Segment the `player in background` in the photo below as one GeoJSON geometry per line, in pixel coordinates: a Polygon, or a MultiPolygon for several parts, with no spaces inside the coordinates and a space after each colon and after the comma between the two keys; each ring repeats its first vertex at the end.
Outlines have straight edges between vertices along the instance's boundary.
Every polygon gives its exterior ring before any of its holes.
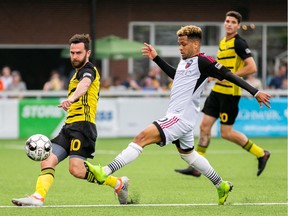
{"type": "MultiPolygon", "coordinates": [[[[254,155],[258,160],[258,167],[257,176],[259,176],[263,171],[270,156],[270,152],[260,147],[242,133],[233,129],[233,125],[238,114],[239,109],[238,106],[241,96],[241,88],[227,80],[217,80],[210,94],[206,100],[202,112],[204,113],[200,127],[200,136],[196,149],[198,153],[204,156],[209,145],[211,137],[211,130],[213,125],[219,117],[221,125],[220,128],[221,137],[240,146],[247,151],[254,155]]],[[[220,41],[217,56],[217,61],[229,69],[236,75],[240,77],[245,77],[245,76],[256,72],[256,66],[250,50],[246,42],[238,33],[238,31],[242,18],[241,14],[235,11],[230,11],[226,13],[226,18],[224,22],[224,27],[227,35],[220,41]]],[[[185,169],[175,169],[176,172],[197,177],[201,175],[199,171],[191,166],[189,166],[185,169]]]]}
{"type": "Polygon", "coordinates": [[[110,163],[102,168],[99,164],[95,166],[86,161],[86,164],[99,183],[104,182],[113,173],[138,158],[145,147],[151,144],[156,144],[160,146],[164,146],[173,142],[176,146],[180,157],[190,165],[196,167],[203,175],[207,177],[216,188],[218,193],[218,204],[223,206],[233,186],[232,183],[223,180],[215,171],[206,158],[194,151],[194,138],[193,129],[196,123],[200,109],[199,105],[200,97],[209,77],[214,77],[220,80],[226,79],[242,87],[252,94],[262,106],[263,103],[268,106],[270,95],[263,92],[259,91],[231,72],[212,58],[200,52],[202,33],[201,27],[193,26],[187,26],[180,28],[177,32],[179,50],[182,58],[179,63],[177,69],[173,68],[158,56],[156,50],[150,45],[145,43],[142,51],[143,55],[154,61],[173,81],[168,109],[164,117],[155,121],[134,137],[131,143],[110,163]]]}
{"type": "MultiPolygon", "coordinates": [[[[51,140],[52,144],[52,153],[47,159],[41,162],[41,171],[36,183],[36,190],[32,195],[24,198],[12,199],[12,203],[18,206],[42,206],[45,198],[50,188],[54,181],[55,169],[60,162],[69,157],[69,170],[70,174],[79,179],[85,179],[89,182],[93,183],[97,183],[94,175],[89,172],[84,165],[84,161],[88,158],[93,158],[95,153],[95,144],[97,137],[97,133],[95,121],[97,110],[100,85],[100,76],[95,66],[88,60],[91,52],[90,47],[90,38],[88,34],[76,34],[69,39],[70,49],[70,57],[72,65],[76,70],[70,81],[68,89],[68,98],[61,102],[58,106],[68,112],[65,123],[60,132],[55,138],[51,140]]],[[[111,176],[107,179],[110,186],[114,188],[119,200],[120,204],[126,204],[128,196],[128,178],[124,177],[118,178],[111,176]]]]}

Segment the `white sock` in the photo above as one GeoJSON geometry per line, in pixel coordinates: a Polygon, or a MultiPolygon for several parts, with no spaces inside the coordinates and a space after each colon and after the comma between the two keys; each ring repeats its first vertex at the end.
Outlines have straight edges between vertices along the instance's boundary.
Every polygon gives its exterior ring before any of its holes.
{"type": "Polygon", "coordinates": [[[191,154],[181,154],[180,152],[180,157],[190,165],[197,169],[199,171],[204,175],[217,187],[222,181],[221,177],[217,174],[206,158],[199,154],[197,151],[193,150],[191,154]]]}
{"type": "Polygon", "coordinates": [[[135,143],[131,142],[127,147],[127,148],[122,151],[111,163],[104,167],[104,171],[105,171],[108,176],[124,166],[133,161],[142,153],[143,149],[142,147],[135,143]]]}

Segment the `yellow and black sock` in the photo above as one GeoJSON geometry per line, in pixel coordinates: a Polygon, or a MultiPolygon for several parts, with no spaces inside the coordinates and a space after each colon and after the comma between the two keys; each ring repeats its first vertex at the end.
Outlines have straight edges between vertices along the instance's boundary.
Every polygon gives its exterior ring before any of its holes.
{"type": "Polygon", "coordinates": [[[205,157],[206,155],[206,153],[207,147],[205,147],[197,145],[196,151],[201,155],[205,157]]]}
{"type": "Polygon", "coordinates": [[[40,175],[38,177],[36,185],[36,190],[35,192],[39,194],[44,198],[45,198],[52,184],[53,184],[55,171],[53,168],[44,168],[46,169],[42,169],[40,175]]]}
{"type": "Polygon", "coordinates": [[[265,156],[264,155],[264,150],[260,147],[258,146],[250,140],[248,140],[246,144],[242,147],[245,149],[249,152],[257,157],[257,158],[265,156]]]}
{"type": "Polygon", "coordinates": [[[91,172],[87,169],[86,174],[84,178],[85,179],[89,182],[92,183],[97,183],[97,181],[93,173],[91,172]]]}
{"type": "Polygon", "coordinates": [[[116,184],[117,186],[118,178],[110,175],[111,176],[108,176],[104,183],[104,185],[107,185],[113,188],[115,188],[116,184]]]}

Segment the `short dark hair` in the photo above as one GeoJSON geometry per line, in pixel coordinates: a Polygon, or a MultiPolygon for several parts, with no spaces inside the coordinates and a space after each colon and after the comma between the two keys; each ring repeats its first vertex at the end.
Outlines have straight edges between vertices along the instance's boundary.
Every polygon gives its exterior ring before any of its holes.
{"type": "Polygon", "coordinates": [[[90,44],[91,40],[89,34],[76,34],[72,36],[69,41],[69,45],[71,45],[73,43],[75,44],[80,43],[84,43],[85,50],[90,50],[90,44]]]}
{"type": "Polygon", "coordinates": [[[242,16],[239,12],[235,11],[229,11],[226,13],[226,17],[229,16],[233,17],[237,19],[238,23],[241,23],[242,19],[242,16]]]}

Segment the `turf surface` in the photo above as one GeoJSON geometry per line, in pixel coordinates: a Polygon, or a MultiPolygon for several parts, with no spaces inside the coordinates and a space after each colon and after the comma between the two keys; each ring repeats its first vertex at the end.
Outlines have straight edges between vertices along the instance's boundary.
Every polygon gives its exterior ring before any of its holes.
{"type": "MultiPolygon", "coordinates": [[[[226,206],[217,206],[217,194],[213,185],[203,176],[196,178],[175,173],[174,168],[186,168],[185,162],[178,157],[174,144],[161,148],[155,145],[147,147],[138,159],[115,173],[116,176],[127,175],[130,179],[130,198],[139,204],[123,206],[119,206],[112,189],[106,186],[93,185],[82,180],[76,179],[69,174],[68,167],[68,160],[63,161],[57,168],[54,183],[45,201],[45,206],[40,208],[14,207],[11,202],[12,198],[21,197],[34,192],[35,183],[39,172],[39,163],[31,160],[25,155],[23,148],[25,140],[0,140],[0,156],[1,160],[0,167],[1,172],[0,179],[1,192],[0,201],[0,215],[101,215],[105,216],[110,215],[220,215],[287,215],[287,139],[281,138],[255,138],[251,140],[271,152],[271,156],[264,172],[258,178],[256,175],[258,162],[254,156],[239,147],[220,138],[213,138],[207,153],[208,160],[222,178],[233,182],[234,188],[227,201],[226,206]]],[[[104,165],[108,163],[129,143],[131,139],[97,139],[96,156],[91,162],[104,165]]]]}

